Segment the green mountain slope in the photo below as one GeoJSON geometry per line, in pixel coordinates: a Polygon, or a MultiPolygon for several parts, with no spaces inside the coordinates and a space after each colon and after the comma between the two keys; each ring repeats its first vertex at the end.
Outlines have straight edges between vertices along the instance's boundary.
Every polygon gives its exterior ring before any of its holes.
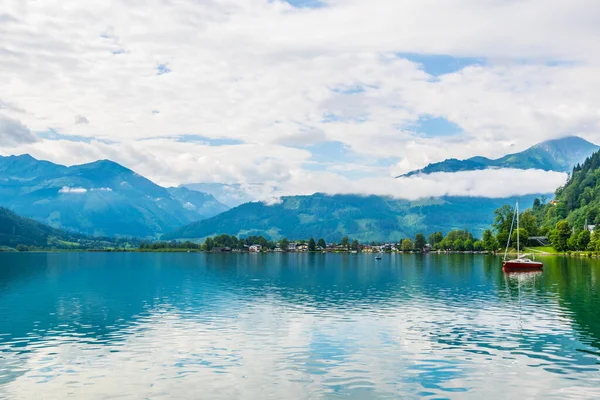
{"type": "Polygon", "coordinates": [[[112,161],[104,160],[82,165],[67,167],[44,161],[39,161],[28,155],[0,157],[0,205],[11,209],[20,215],[30,217],[57,228],[61,228],[99,236],[128,236],[149,237],[172,230],[184,224],[214,215],[224,208],[209,195],[197,197],[186,194],[192,201],[183,199],[181,193],[172,194],[166,189],[154,183],[140,175],[112,161]],[[203,199],[207,202],[206,207],[201,204],[203,199]]]}
{"type": "Polygon", "coordinates": [[[14,247],[20,244],[23,245],[43,247],[47,246],[53,242],[60,241],[74,242],[82,236],[72,234],[53,228],[28,218],[20,217],[8,209],[0,207],[0,246],[14,247]]]}
{"type": "MultiPolygon", "coordinates": [[[[247,203],[211,218],[190,224],[164,235],[162,239],[200,239],[218,234],[225,234],[241,236],[260,235],[273,239],[285,237],[296,239],[314,237],[322,237],[329,241],[339,241],[344,235],[363,241],[396,241],[401,238],[412,237],[418,232],[429,233],[440,230],[446,232],[454,228],[471,230],[478,236],[488,227],[494,210],[504,204],[514,202],[517,198],[501,199],[463,197],[451,197],[413,201],[401,200],[377,196],[335,195],[314,194],[310,196],[297,196],[283,197],[280,204],[247,203]]],[[[531,205],[535,196],[523,196],[520,201],[525,205],[531,205]]]]}
{"type": "Polygon", "coordinates": [[[542,216],[540,225],[547,230],[554,228],[557,222],[563,219],[567,219],[570,226],[578,230],[582,230],[586,221],[591,225],[595,224],[600,225],[600,151],[585,160],[582,164],[575,167],[568,181],[564,186],[557,189],[555,195],[555,199],[557,203],[547,205],[541,210],[542,216]]]}
{"type": "Polygon", "coordinates": [[[505,156],[494,160],[483,157],[475,157],[465,160],[449,159],[442,162],[430,164],[422,169],[410,172],[401,176],[406,177],[419,174],[428,174],[438,172],[453,172],[479,170],[494,168],[539,169],[549,171],[570,172],[573,167],[584,160],[600,148],[600,147],[576,136],[572,136],[559,139],[542,142],[522,152],[505,156]]]}

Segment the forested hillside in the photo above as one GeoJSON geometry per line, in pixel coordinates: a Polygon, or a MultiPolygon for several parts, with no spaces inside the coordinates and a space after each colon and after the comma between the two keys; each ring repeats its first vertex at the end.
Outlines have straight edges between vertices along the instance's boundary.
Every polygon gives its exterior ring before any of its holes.
{"type": "MultiPolygon", "coordinates": [[[[520,233],[522,237],[541,235],[549,238],[556,250],[562,251],[575,250],[600,251],[600,151],[590,156],[581,164],[575,166],[566,184],[555,191],[555,200],[547,201],[543,198],[534,200],[533,207],[520,215],[521,229],[520,233]]],[[[507,239],[514,210],[511,206],[506,205],[496,211],[494,227],[497,233],[498,240],[502,243],[507,239]]]]}

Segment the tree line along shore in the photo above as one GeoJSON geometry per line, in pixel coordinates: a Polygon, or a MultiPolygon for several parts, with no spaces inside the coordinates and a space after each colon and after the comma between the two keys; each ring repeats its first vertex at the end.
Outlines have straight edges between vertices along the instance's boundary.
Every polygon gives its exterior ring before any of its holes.
{"type": "MultiPolygon", "coordinates": [[[[393,242],[375,242],[363,243],[345,236],[338,242],[327,242],[322,238],[313,238],[292,240],[285,238],[276,241],[260,236],[237,237],[233,235],[222,234],[206,238],[202,243],[190,241],[145,241],[137,238],[119,239],[101,238],[96,241],[80,238],[71,242],[55,240],[48,247],[19,245],[14,248],[0,248],[1,251],[84,251],[173,252],[321,252],[457,252],[496,254],[504,251],[504,247],[508,240],[515,209],[508,204],[494,210],[494,221],[489,229],[483,231],[480,239],[467,230],[454,229],[445,235],[441,232],[434,232],[426,236],[419,232],[412,238],[406,238],[393,242]]],[[[557,201],[548,202],[542,198],[534,200],[533,207],[520,213],[520,229],[512,232],[511,243],[515,244],[519,236],[522,249],[528,247],[534,252],[541,254],[584,254],[590,256],[600,256],[600,231],[595,231],[595,224],[584,224],[580,228],[573,226],[567,218],[560,218],[568,213],[562,203],[557,201]],[[549,243],[543,247],[529,242],[529,237],[546,237],[549,243]]],[[[595,220],[600,220],[600,205],[598,209],[591,209],[590,217],[597,213],[595,220]]]]}

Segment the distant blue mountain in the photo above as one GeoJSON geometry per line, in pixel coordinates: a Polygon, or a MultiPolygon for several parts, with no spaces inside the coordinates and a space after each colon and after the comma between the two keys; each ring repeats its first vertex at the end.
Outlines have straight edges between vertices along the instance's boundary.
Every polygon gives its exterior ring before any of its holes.
{"type": "Polygon", "coordinates": [[[228,208],[209,195],[186,190],[167,189],[156,184],[120,164],[107,160],[101,160],[87,164],[68,167],[45,161],[37,160],[29,155],[0,157],[0,205],[14,211],[20,215],[36,219],[53,227],[100,236],[127,236],[150,237],[172,230],[179,226],[218,214],[228,208]]]}
{"type": "MultiPolygon", "coordinates": [[[[515,204],[516,197],[497,199],[491,198],[457,197],[429,198],[413,201],[377,196],[315,194],[310,196],[295,196],[283,197],[281,203],[269,205],[258,202],[244,204],[211,218],[192,223],[164,235],[162,239],[194,239],[199,240],[218,234],[225,234],[241,236],[260,235],[273,239],[287,238],[292,239],[323,238],[328,241],[339,241],[344,236],[363,241],[396,241],[402,238],[413,237],[418,232],[426,234],[436,231],[448,232],[453,229],[468,229],[478,236],[493,223],[493,211],[505,204],[515,204]]],[[[536,196],[520,196],[521,206],[530,208],[536,196]]]]}
{"type": "Polygon", "coordinates": [[[547,171],[570,172],[574,166],[581,163],[588,157],[600,149],[600,147],[579,137],[571,136],[564,138],[546,141],[538,144],[520,153],[510,154],[498,159],[493,160],[485,157],[473,157],[465,160],[451,159],[428,165],[422,169],[409,172],[400,177],[408,177],[419,174],[429,174],[437,172],[454,172],[480,170],[494,168],[539,169],[547,171]]]}

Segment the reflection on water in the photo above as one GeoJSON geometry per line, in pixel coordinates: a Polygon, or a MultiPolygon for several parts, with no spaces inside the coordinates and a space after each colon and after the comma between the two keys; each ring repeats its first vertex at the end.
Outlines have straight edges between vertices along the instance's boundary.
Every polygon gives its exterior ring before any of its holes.
{"type": "Polygon", "coordinates": [[[598,261],[561,258],[546,259],[544,273],[503,274],[498,258],[466,255],[386,256],[379,262],[366,255],[278,254],[127,254],[77,253],[69,254],[0,254],[0,398],[217,398],[263,399],[449,397],[600,398],[600,299],[596,284],[600,269],[598,261]]]}

